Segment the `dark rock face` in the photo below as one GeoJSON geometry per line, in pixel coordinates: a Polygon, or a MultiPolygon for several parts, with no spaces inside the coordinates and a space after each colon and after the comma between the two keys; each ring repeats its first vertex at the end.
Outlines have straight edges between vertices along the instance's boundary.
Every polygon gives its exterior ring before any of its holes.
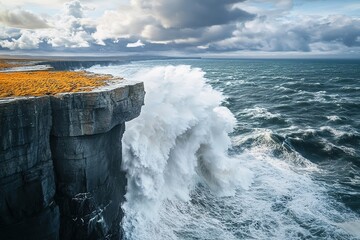
{"type": "Polygon", "coordinates": [[[0,100],[0,239],[107,239],[118,238],[120,233],[120,224],[123,214],[121,208],[121,204],[124,200],[126,181],[125,174],[121,169],[122,152],[121,147],[121,140],[125,127],[125,122],[137,117],[140,113],[144,98],[143,83],[133,84],[124,83],[123,85],[94,92],[65,94],[33,98],[21,98],[0,100]]]}
{"type": "Polygon", "coordinates": [[[36,236],[42,239],[57,239],[59,228],[59,207],[54,203],[55,185],[53,167],[49,139],[52,122],[50,102],[50,97],[42,97],[38,98],[22,99],[4,102],[0,102],[0,137],[1,141],[0,150],[0,239],[32,239],[28,236],[36,236]]]}
{"type": "Polygon", "coordinates": [[[120,223],[117,220],[122,218],[121,204],[124,200],[126,181],[125,175],[121,170],[121,138],[124,131],[124,124],[121,124],[106,133],[87,136],[69,137],[52,137],[51,142],[53,153],[55,171],[57,179],[58,201],[62,215],[61,219],[62,239],[83,239],[89,235],[94,239],[101,239],[108,235],[116,235],[119,229],[117,228],[115,233],[110,231],[113,222],[120,223]]]}

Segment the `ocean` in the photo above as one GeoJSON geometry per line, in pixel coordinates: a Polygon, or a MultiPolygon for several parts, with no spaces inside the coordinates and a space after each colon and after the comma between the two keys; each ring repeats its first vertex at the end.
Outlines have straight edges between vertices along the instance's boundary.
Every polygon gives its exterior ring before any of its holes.
{"type": "Polygon", "coordinates": [[[127,123],[123,141],[123,167],[127,172],[128,184],[126,198],[123,208],[125,215],[122,225],[125,239],[137,240],[156,239],[302,239],[360,239],[360,60],[243,60],[221,59],[182,59],[178,60],[162,60],[138,61],[124,65],[103,67],[95,66],[88,70],[98,73],[107,73],[124,77],[130,81],[144,81],[146,94],[145,104],[139,117],[127,123]]]}

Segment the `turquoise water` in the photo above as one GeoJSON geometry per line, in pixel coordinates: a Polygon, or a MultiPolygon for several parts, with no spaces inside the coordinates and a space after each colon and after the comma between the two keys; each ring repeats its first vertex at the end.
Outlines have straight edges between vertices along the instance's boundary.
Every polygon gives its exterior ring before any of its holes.
{"type": "MultiPolygon", "coordinates": [[[[230,134],[231,144],[228,153],[231,158],[237,159],[239,164],[253,173],[252,184],[246,189],[238,187],[232,196],[218,196],[204,181],[199,181],[191,188],[188,200],[174,199],[162,199],[161,207],[157,212],[159,218],[146,226],[134,223],[134,228],[143,231],[145,238],[152,239],[360,239],[360,61],[340,60],[232,60],[198,59],[196,60],[170,60],[135,62],[128,65],[95,69],[95,71],[113,73],[130,78],[139,70],[168,65],[188,65],[192,68],[200,68],[204,75],[206,83],[226,97],[220,104],[230,110],[236,119],[236,125],[230,134]]],[[[139,239],[135,235],[128,238],[139,239]]]]}

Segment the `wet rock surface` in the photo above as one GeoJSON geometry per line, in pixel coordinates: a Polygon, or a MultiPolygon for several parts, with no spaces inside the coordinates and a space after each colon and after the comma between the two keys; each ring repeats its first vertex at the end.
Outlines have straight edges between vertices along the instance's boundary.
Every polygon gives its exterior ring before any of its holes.
{"type": "Polygon", "coordinates": [[[123,216],[121,205],[124,199],[126,181],[125,174],[121,169],[122,154],[121,149],[121,140],[125,127],[125,122],[137,117],[140,113],[144,98],[144,91],[142,83],[125,84],[91,92],[62,94],[32,98],[0,99],[0,239],[106,239],[118,238],[120,233],[120,222],[123,216]]]}

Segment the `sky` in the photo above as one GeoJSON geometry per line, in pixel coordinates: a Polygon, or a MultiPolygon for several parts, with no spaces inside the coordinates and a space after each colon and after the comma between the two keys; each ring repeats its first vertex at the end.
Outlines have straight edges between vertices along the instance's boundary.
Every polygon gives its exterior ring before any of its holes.
{"type": "Polygon", "coordinates": [[[125,55],[134,54],[180,56],[221,57],[331,57],[360,58],[360,0],[190,0],[47,0],[0,0],[0,54],[17,54],[80,55],[125,55]]]}

